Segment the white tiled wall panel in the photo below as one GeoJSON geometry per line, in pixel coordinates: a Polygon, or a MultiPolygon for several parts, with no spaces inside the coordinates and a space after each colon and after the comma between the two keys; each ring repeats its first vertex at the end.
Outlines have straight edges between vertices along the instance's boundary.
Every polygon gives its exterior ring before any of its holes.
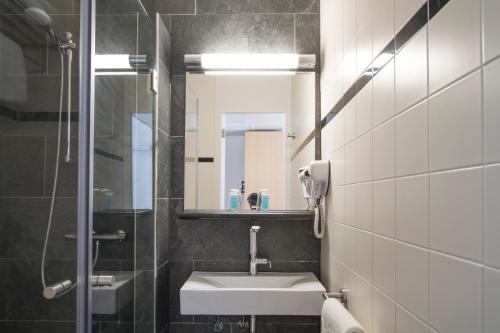
{"type": "Polygon", "coordinates": [[[482,331],[482,268],[478,265],[469,263],[462,260],[439,254],[431,253],[430,258],[430,291],[430,324],[440,332],[466,333],[482,331]]]}
{"type": "Polygon", "coordinates": [[[430,124],[430,170],[438,170],[482,164],[482,130],[481,85],[480,73],[477,72],[432,97],[429,102],[430,124]]]}
{"type": "Polygon", "coordinates": [[[429,148],[428,137],[429,133],[428,118],[428,103],[425,101],[396,117],[396,175],[401,176],[422,173],[428,171],[428,164],[429,148]]]}
{"type": "Polygon", "coordinates": [[[485,168],[485,199],[484,197],[485,205],[485,214],[484,218],[485,240],[484,238],[485,246],[485,263],[494,267],[500,268],[500,186],[500,165],[493,165],[485,168]]]}
{"type": "Polygon", "coordinates": [[[448,171],[430,175],[430,248],[477,261],[482,259],[483,246],[482,215],[483,171],[481,167],[456,171],[448,171]]]}
{"type": "Polygon", "coordinates": [[[390,120],[390,121],[380,126],[373,130],[373,178],[376,180],[396,177],[395,176],[395,120],[390,120]]]}
{"type": "Polygon", "coordinates": [[[380,53],[394,36],[394,0],[376,0],[372,6],[373,8],[373,54],[376,55],[380,53]]]}
{"type": "MultiPolygon", "coordinates": [[[[500,0],[450,0],[368,83],[322,132],[323,157],[332,160],[332,190],[327,199],[328,229],[322,252],[323,281],[330,292],[342,287],[350,289],[350,310],[370,333],[500,333],[500,126],[500,0]]],[[[323,107],[330,110],[355,80],[369,57],[377,55],[426,0],[322,0],[333,8],[321,18],[336,21],[322,24],[322,34],[330,34],[331,38],[322,38],[323,71],[330,86],[322,90],[323,107]],[[326,26],[337,27],[334,31],[324,31],[326,26]]]]}
{"type": "Polygon", "coordinates": [[[432,93],[480,65],[481,61],[480,55],[481,53],[481,1],[473,0],[452,0],[433,18],[429,24],[429,90],[432,93]]]}
{"type": "Polygon", "coordinates": [[[357,121],[358,119],[357,128],[357,136],[361,135],[372,129],[372,84],[370,81],[359,93],[357,97],[357,121]]]}
{"type": "Polygon", "coordinates": [[[356,253],[357,257],[356,268],[357,273],[366,280],[370,282],[372,281],[372,233],[362,231],[358,230],[356,234],[356,253]]]}
{"type": "Polygon", "coordinates": [[[484,313],[485,320],[484,325],[484,333],[497,333],[500,326],[500,317],[498,314],[498,309],[500,309],[500,271],[492,269],[486,268],[484,271],[484,293],[485,297],[484,304],[485,304],[484,313]]]}
{"type": "Polygon", "coordinates": [[[392,60],[374,77],[373,82],[373,124],[375,127],[393,116],[395,112],[395,104],[394,98],[395,94],[394,87],[394,60],[392,60]]]}
{"type": "Polygon", "coordinates": [[[356,226],[357,192],[357,184],[345,185],[345,211],[344,209],[345,214],[344,223],[352,226],[356,226]]]}
{"type": "Polygon", "coordinates": [[[357,20],[357,71],[358,75],[364,71],[372,61],[372,36],[373,32],[372,19],[373,17],[372,6],[376,4],[376,0],[356,0],[357,20]]]}
{"type": "Polygon", "coordinates": [[[373,284],[387,295],[393,299],[395,299],[395,240],[374,235],[373,242],[373,284]]]}
{"type": "Polygon", "coordinates": [[[411,106],[423,98],[427,95],[427,36],[426,27],[416,34],[396,56],[395,61],[395,78],[396,94],[395,98],[396,104],[396,111],[400,112],[411,106]]]}
{"type": "Polygon", "coordinates": [[[396,332],[413,333],[429,333],[428,327],[420,320],[412,314],[400,306],[396,306],[396,332]]]}
{"type": "Polygon", "coordinates": [[[500,54],[500,34],[498,33],[500,30],[500,21],[498,18],[498,13],[500,13],[500,2],[497,0],[483,0],[483,13],[484,35],[484,59],[487,61],[492,59],[500,54]]]}
{"type": "Polygon", "coordinates": [[[395,302],[386,296],[381,292],[375,288],[373,290],[373,333],[396,333],[395,326],[395,302]]]}
{"type": "Polygon", "coordinates": [[[368,181],[372,180],[372,133],[371,131],[359,137],[355,142],[356,148],[356,178],[357,182],[361,182],[368,181]]]}
{"type": "Polygon", "coordinates": [[[429,252],[427,250],[402,243],[396,243],[396,299],[398,303],[409,310],[423,320],[428,320],[428,294],[428,268],[429,252]]]}
{"type": "MultiPolygon", "coordinates": [[[[484,132],[485,130],[484,139],[484,146],[485,162],[500,162],[500,94],[498,93],[500,85],[500,57],[484,68],[484,132]]],[[[500,36],[500,32],[496,34],[500,36]]]]}
{"type": "Polygon", "coordinates": [[[372,231],[373,225],[373,182],[366,182],[364,183],[358,183],[357,188],[356,223],[358,228],[369,231],[372,231]]]}
{"type": "Polygon", "coordinates": [[[426,175],[419,175],[417,176],[403,177],[396,179],[396,239],[425,247],[429,245],[429,177],[426,175]]]}
{"type": "Polygon", "coordinates": [[[374,202],[373,206],[374,210],[373,217],[374,215],[373,229],[376,233],[390,237],[395,237],[395,206],[396,202],[395,193],[395,179],[390,179],[388,180],[378,181],[374,182],[374,202]]]}

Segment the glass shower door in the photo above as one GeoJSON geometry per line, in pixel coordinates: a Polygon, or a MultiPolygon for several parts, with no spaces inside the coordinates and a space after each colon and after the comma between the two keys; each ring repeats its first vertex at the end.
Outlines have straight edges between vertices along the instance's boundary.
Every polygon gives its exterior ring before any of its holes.
{"type": "Polygon", "coordinates": [[[154,223],[153,204],[155,93],[153,85],[155,57],[155,31],[153,22],[144,10],[140,1],[130,0],[120,2],[120,6],[112,5],[108,0],[96,0],[95,51],[95,78],[93,176],[93,225],[94,237],[93,246],[94,264],[92,274],[93,282],[92,319],[94,328],[109,332],[154,332],[154,223]]]}
{"type": "Polygon", "coordinates": [[[80,2],[76,0],[59,1],[45,0],[0,0],[0,275],[0,331],[13,333],[20,332],[75,332],[77,325],[77,288],[78,284],[77,271],[78,197],[79,129],[79,94],[80,2]]]}

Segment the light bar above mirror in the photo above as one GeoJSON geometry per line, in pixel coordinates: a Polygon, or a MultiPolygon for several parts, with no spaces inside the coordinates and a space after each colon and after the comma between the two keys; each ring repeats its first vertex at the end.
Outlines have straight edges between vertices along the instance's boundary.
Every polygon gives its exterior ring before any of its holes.
{"type": "Polygon", "coordinates": [[[150,62],[150,57],[146,54],[142,55],[124,54],[95,54],[95,69],[96,75],[136,75],[139,73],[148,73],[151,67],[150,62]]]}
{"type": "Polygon", "coordinates": [[[312,54],[214,54],[187,54],[184,58],[186,71],[197,73],[203,73],[217,75],[274,75],[279,74],[292,75],[298,72],[314,72],[316,64],[316,56],[312,54]]]}

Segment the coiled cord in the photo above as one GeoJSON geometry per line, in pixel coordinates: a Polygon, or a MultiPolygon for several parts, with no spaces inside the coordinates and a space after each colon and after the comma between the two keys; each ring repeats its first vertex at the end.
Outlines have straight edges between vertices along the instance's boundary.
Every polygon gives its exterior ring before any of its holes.
{"type": "Polygon", "coordinates": [[[325,230],[325,213],[323,205],[320,203],[318,203],[315,208],[314,230],[314,234],[316,238],[320,239],[324,236],[325,230]]]}

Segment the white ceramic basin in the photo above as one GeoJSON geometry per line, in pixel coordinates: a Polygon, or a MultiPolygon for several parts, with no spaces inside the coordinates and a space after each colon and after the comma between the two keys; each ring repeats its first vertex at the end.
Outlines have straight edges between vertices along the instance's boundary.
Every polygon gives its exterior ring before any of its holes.
{"type": "Polygon", "coordinates": [[[320,315],[323,301],[322,294],[327,291],[312,273],[259,273],[255,276],[251,276],[247,273],[207,272],[193,272],[180,291],[181,313],[185,315],[320,315]]]}

